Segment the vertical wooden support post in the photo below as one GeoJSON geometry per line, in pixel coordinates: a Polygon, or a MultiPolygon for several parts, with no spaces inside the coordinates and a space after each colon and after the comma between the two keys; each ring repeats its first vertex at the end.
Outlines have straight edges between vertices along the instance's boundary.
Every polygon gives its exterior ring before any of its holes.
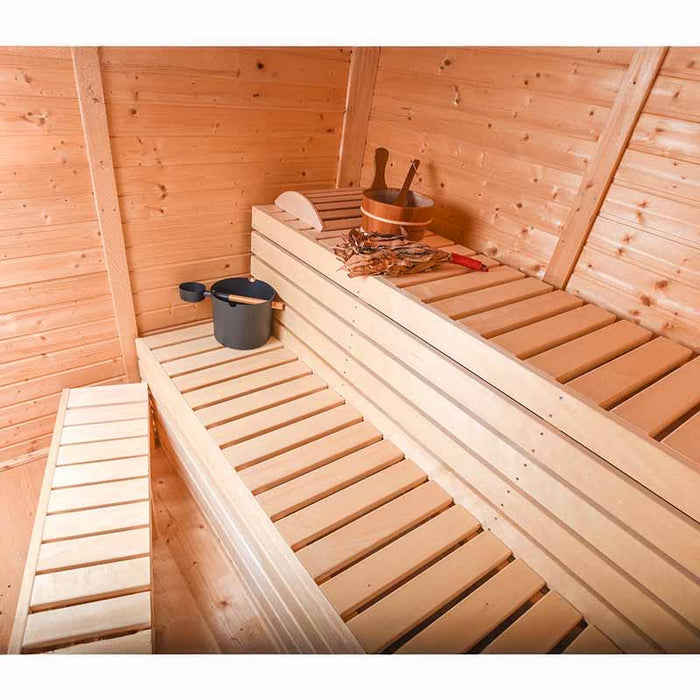
{"type": "Polygon", "coordinates": [[[75,78],[87,155],[110,289],[127,380],[134,383],[140,380],[135,344],[137,329],[114,172],[98,51],[96,47],[73,47],[72,54],[75,78]]]}
{"type": "Polygon", "coordinates": [[[359,186],[372,101],[379,61],[380,47],[354,47],[352,53],[347,88],[345,109],[336,181],[336,188],[359,186]]]}
{"type": "Polygon", "coordinates": [[[558,288],[564,288],[568,283],[611,184],[616,171],[665,57],[667,47],[645,47],[636,50],[616,97],[606,124],[598,140],[597,146],[584,176],[544,277],[545,281],[558,288]]]}

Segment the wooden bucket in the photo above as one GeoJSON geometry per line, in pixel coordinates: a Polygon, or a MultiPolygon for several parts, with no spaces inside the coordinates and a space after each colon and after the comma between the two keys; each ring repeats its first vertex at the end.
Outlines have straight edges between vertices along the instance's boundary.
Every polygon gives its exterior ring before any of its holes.
{"type": "Polygon", "coordinates": [[[399,192],[398,187],[378,190],[363,190],[361,209],[363,230],[369,233],[386,234],[398,234],[403,226],[412,240],[420,239],[424,230],[428,227],[432,220],[434,204],[433,200],[426,196],[413,192],[409,192],[407,206],[395,206],[389,202],[393,201],[399,192]]]}

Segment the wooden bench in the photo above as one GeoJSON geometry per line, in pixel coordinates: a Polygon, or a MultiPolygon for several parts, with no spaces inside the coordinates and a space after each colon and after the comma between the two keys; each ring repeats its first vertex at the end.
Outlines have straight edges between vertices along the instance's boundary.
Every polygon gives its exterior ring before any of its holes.
{"type": "MultiPolygon", "coordinates": [[[[276,326],[276,335],[442,486],[622,650],[636,652],[700,650],[700,466],[697,461],[698,358],[686,348],[649,332],[506,266],[494,265],[489,273],[470,274],[451,266],[396,281],[348,278],[330,249],[335,240],[315,231],[272,205],[253,209],[252,274],[273,284],[287,304],[276,326]]],[[[427,242],[446,247],[452,242],[429,233],[427,242]]]]}
{"type": "Polygon", "coordinates": [[[150,653],[153,644],[151,552],[150,443],[148,391],[145,383],[64,390],[61,398],[34,523],[9,649],[10,653],[54,652],[59,653],[150,653]]]}
{"type": "Polygon", "coordinates": [[[244,572],[253,597],[280,637],[279,651],[453,652],[480,651],[497,653],[566,651],[617,652],[616,646],[557,593],[548,589],[545,581],[444,489],[355,409],[316,372],[276,338],[252,352],[222,348],[214,339],[212,326],[208,323],[138,339],[137,346],[141,370],[154,395],[160,435],[235,562],[244,572]]]}

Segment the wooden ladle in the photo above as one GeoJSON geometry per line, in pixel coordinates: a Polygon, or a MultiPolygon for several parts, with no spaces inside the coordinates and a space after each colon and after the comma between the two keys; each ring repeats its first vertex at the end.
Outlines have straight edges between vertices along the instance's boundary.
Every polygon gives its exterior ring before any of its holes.
{"type": "Polygon", "coordinates": [[[407,202],[411,184],[420,164],[420,160],[414,159],[411,163],[403,184],[396,198],[392,203],[394,206],[405,207],[407,202]]]}

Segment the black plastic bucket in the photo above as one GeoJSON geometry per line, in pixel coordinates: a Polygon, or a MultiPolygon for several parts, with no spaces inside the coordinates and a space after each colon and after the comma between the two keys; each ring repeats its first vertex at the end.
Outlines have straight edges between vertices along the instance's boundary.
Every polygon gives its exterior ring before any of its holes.
{"type": "Polygon", "coordinates": [[[218,342],[227,347],[244,350],[253,349],[264,345],[270,338],[272,331],[273,310],[271,305],[276,293],[273,287],[261,280],[251,281],[246,278],[226,278],[216,282],[211,286],[213,310],[214,334],[218,342]],[[266,303],[254,304],[231,303],[218,298],[217,293],[241,295],[264,299],[266,303]]]}

